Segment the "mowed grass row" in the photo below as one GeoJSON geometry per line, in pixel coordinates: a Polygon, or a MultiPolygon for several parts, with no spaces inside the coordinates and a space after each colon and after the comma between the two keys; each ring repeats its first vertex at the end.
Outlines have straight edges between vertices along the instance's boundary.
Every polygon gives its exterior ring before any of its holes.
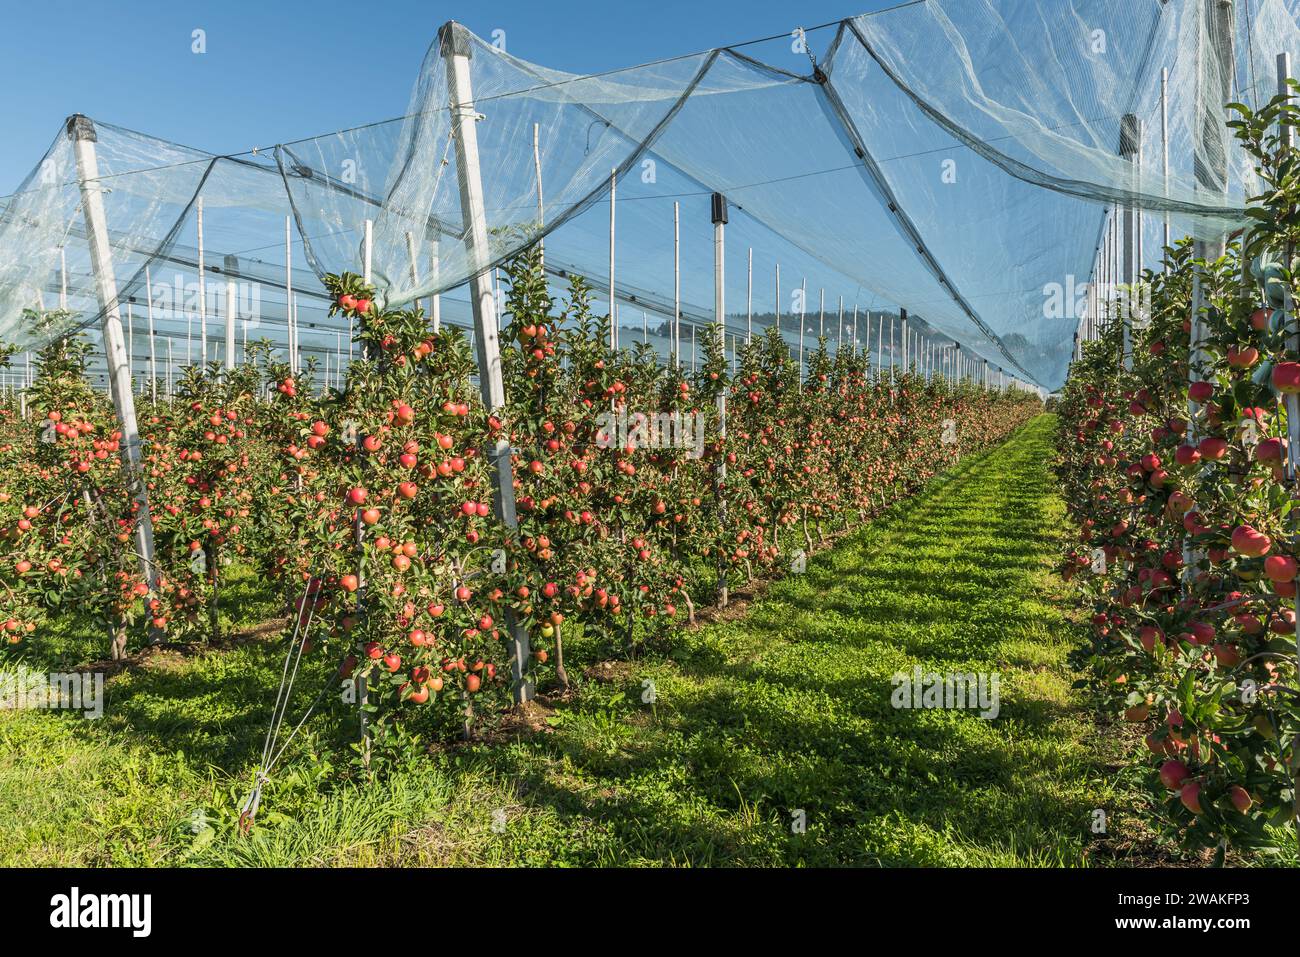
{"type": "Polygon", "coordinates": [[[1043,415],[1000,448],[974,458],[773,586],[742,617],[679,634],[670,654],[604,667],[577,641],[569,656],[587,664],[570,699],[549,702],[546,731],[437,752],[372,783],[338,784],[326,743],[342,731],[331,714],[312,724],[292,765],[269,786],[254,833],[240,838],[232,823],[258,757],[279,673],[280,647],[260,642],[198,658],[169,657],[113,680],[107,717],[94,723],[47,712],[0,716],[0,863],[93,864],[974,865],[1074,865],[1112,856],[1092,829],[1094,808],[1107,810],[1111,834],[1120,828],[1134,797],[1103,773],[1102,739],[1071,687],[1064,657],[1076,635],[1061,584],[1051,573],[1063,511],[1048,466],[1054,419],[1043,415]],[[925,672],[998,674],[1001,711],[991,721],[970,710],[895,709],[891,677],[920,665],[925,672]]]}

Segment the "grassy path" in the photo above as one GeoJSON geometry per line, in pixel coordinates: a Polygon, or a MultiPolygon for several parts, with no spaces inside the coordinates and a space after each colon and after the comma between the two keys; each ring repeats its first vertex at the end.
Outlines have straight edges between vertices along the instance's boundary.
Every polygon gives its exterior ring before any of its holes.
{"type": "MultiPolygon", "coordinates": [[[[129,742],[112,727],[92,733],[52,715],[18,715],[0,719],[0,861],[173,863],[556,864],[1059,865],[1087,861],[1092,810],[1117,800],[1099,769],[1097,735],[1072,693],[1064,659],[1072,638],[1059,582],[1050,575],[1062,510],[1048,466],[1053,420],[1044,415],[1003,447],[964,463],[925,492],[772,587],[744,618],[684,634],[671,656],[587,672],[573,701],[554,710],[551,733],[458,752],[398,773],[383,787],[318,794],[307,775],[277,785],[267,803],[278,812],[248,840],[236,840],[223,828],[196,838],[195,808],[230,805],[231,781],[204,764],[246,755],[257,713],[227,715],[219,724],[160,695],[136,703],[176,713],[156,716],[181,754],[129,742]],[[998,674],[1001,711],[990,721],[969,710],[895,709],[891,677],[919,665],[927,672],[998,674]],[[184,748],[191,732],[205,743],[197,753],[184,748]]],[[[268,660],[215,670],[254,703],[268,660]]],[[[187,679],[171,674],[173,694],[187,679]]]]}

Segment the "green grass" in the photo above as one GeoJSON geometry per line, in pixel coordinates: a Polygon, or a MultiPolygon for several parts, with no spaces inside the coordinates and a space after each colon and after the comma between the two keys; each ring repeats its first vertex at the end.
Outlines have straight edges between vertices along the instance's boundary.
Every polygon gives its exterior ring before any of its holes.
{"type": "MultiPolygon", "coordinates": [[[[1090,831],[1093,809],[1107,809],[1111,834],[1128,827],[1134,796],[1102,771],[1112,748],[1071,689],[1064,655],[1077,638],[1060,581],[1051,574],[1063,513],[1047,465],[1054,419],[1043,415],[1001,448],[971,459],[773,587],[743,617],[681,634],[670,653],[578,677],[576,696],[554,708],[550,733],[450,750],[400,769],[378,785],[337,784],[327,745],[340,732],[329,717],[306,739],[291,772],[271,782],[254,835],[241,839],[230,824],[258,756],[279,672],[280,652],[274,643],[252,643],[231,651],[192,658],[173,657],[113,680],[106,718],[93,723],[54,713],[0,714],[0,864],[208,864],[851,865],[1058,866],[1113,859],[1116,854],[1090,831]],[[920,664],[926,671],[998,673],[1002,712],[990,721],[970,711],[894,709],[891,676],[920,664]],[[807,831],[794,834],[791,815],[802,811],[807,831]],[[654,683],[655,701],[643,702],[646,681],[654,683]]],[[[578,641],[568,653],[575,663],[593,654],[578,641]]]]}

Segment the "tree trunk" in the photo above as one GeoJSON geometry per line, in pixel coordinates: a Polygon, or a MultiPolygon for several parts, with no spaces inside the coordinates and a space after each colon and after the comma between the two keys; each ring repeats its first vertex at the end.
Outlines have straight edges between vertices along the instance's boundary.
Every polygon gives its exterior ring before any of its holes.
{"type": "Polygon", "coordinates": [[[556,664],[555,662],[556,676],[562,686],[567,691],[570,687],[569,680],[563,662],[563,647],[561,630],[561,626],[555,626],[555,635],[554,633],[555,644],[556,664]]]}
{"type": "Polygon", "coordinates": [[[123,623],[119,621],[111,624],[110,629],[111,640],[110,645],[110,656],[113,661],[120,661],[125,659],[128,634],[127,629],[123,623]]]}

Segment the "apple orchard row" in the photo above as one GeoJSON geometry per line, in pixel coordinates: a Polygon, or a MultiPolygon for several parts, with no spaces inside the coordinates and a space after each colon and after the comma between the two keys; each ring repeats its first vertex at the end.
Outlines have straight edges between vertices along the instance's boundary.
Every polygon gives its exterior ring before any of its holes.
{"type": "Polygon", "coordinates": [[[339,680],[365,677],[376,742],[398,715],[440,733],[464,723],[467,700],[481,711],[508,700],[515,666],[529,681],[566,683],[562,636],[578,627],[606,655],[629,655],[732,587],[779,568],[882,509],[964,455],[1003,438],[1041,408],[1034,397],[899,375],[893,382],[872,375],[866,355],[814,353],[804,381],[776,331],[746,346],[734,377],[716,337],[706,335],[703,365],[694,375],[658,364],[645,346],[615,352],[608,345],[608,318],[592,315],[588,287],[575,277],[563,301],[552,301],[539,260],[530,252],[511,265],[501,341],[506,405],[488,412],[478,398],[469,343],[455,328],[435,333],[419,311],[381,310],[356,276],[328,277],[335,310],[358,319],[360,352],[343,388],[320,398],[310,370],[295,378],[263,343],[232,371],[190,368],[170,402],[139,398],[144,484],[156,550],[154,575],[142,571],[134,541],[143,510],[123,468],[112,406],[86,382],[87,345],[63,338],[42,349],[25,419],[8,407],[0,431],[0,567],[3,628],[20,653],[68,615],[92,615],[104,624],[107,650],[120,656],[151,640],[206,641],[216,634],[223,579],[233,563],[245,566],[275,590],[307,652],[339,680]],[[600,431],[611,410],[625,414],[701,416],[705,437],[698,448],[615,446],[600,431]],[[497,518],[491,450],[508,441],[519,526],[510,529],[497,518]],[[531,660],[512,663],[506,621],[512,617],[531,639],[531,660]],[[729,392],[726,438],[719,437],[716,397],[729,392]],[[943,439],[950,419],[957,441],[943,439]]]}
{"type": "Polygon", "coordinates": [[[1239,139],[1255,160],[1262,181],[1282,186],[1252,201],[1250,229],[1233,236],[1222,258],[1197,260],[1190,239],[1167,251],[1165,268],[1146,275],[1153,307],[1149,326],[1132,328],[1131,361],[1125,362],[1123,324],[1115,321],[1074,366],[1061,405],[1061,475],[1079,535],[1065,565],[1092,604],[1092,641],[1077,657],[1113,714],[1141,728],[1134,760],[1149,767],[1159,821],[1189,847],[1263,846],[1276,841],[1268,829],[1297,823],[1298,729],[1296,618],[1297,564],[1294,468],[1288,457],[1288,405],[1300,391],[1292,301],[1300,185],[1284,174],[1298,155],[1276,139],[1279,118],[1295,108],[1279,101],[1232,124],[1239,139]]]}

